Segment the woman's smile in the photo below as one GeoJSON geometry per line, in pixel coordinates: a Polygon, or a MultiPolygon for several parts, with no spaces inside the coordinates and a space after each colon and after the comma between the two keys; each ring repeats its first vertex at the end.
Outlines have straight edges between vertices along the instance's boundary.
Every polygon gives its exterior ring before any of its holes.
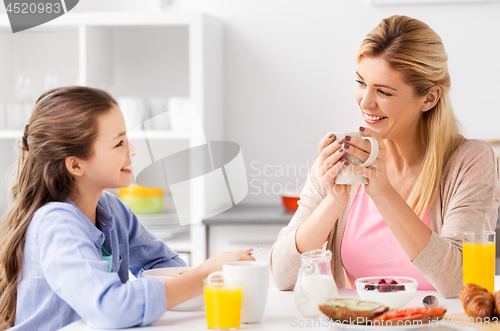
{"type": "Polygon", "coordinates": [[[387,117],[374,115],[363,112],[364,116],[364,121],[369,124],[376,124],[381,122],[386,119],[387,119],[387,117]]]}

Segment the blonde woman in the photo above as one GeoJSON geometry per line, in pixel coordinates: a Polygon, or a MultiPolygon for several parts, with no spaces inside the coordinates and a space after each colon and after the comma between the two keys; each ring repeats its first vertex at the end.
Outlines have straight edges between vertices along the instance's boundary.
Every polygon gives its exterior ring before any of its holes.
{"type": "Polygon", "coordinates": [[[372,166],[365,168],[349,163],[344,157],[348,153],[364,161],[368,158],[371,146],[367,141],[348,136],[337,142],[333,134],[326,134],[319,143],[319,156],[310,170],[306,184],[300,196],[299,207],[289,225],[282,230],[271,252],[271,269],[274,282],[282,290],[293,289],[300,264],[300,253],[325,247],[333,252],[332,272],[339,288],[353,288],[355,278],[380,275],[409,276],[419,280],[419,289],[435,289],[445,298],[457,297],[462,286],[462,232],[466,230],[494,230],[499,206],[499,183],[493,151],[485,141],[464,139],[450,102],[450,78],[447,66],[447,55],[439,36],[423,22],[404,16],[392,16],[382,21],[363,41],[357,55],[356,90],[355,95],[364,124],[358,129],[361,135],[377,138],[380,146],[378,157],[372,166]],[[367,185],[334,185],[335,177],[342,168],[347,168],[369,179],[367,185]]]}

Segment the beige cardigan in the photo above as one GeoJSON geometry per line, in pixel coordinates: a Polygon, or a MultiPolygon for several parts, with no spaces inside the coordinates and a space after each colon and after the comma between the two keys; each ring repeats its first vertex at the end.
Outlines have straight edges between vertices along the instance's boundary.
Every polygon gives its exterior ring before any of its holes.
{"type": "MultiPolygon", "coordinates": [[[[465,140],[446,165],[443,172],[440,193],[430,209],[431,228],[433,232],[427,245],[412,263],[418,269],[444,298],[457,297],[463,285],[462,262],[462,250],[463,230],[494,230],[500,203],[500,183],[494,154],[491,148],[486,142],[479,140],[465,140]]],[[[296,230],[311,214],[327,195],[315,171],[310,170],[306,183],[300,195],[299,206],[288,226],[282,229],[272,249],[270,257],[271,276],[276,286],[281,290],[289,290],[293,289],[301,263],[300,254],[297,250],[295,242],[296,230]]],[[[332,251],[333,255],[331,267],[338,288],[351,288],[341,262],[340,245],[346,222],[347,216],[359,186],[355,186],[350,194],[348,203],[337,220],[323,247],[332,251]]]]}

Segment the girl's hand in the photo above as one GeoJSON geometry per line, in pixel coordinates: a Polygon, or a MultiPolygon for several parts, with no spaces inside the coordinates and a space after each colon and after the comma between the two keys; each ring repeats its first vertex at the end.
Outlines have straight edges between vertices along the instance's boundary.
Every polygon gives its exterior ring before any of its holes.
{"type": "MultiPolygon", "coordinates": [[[[358,131],[363,136],[369,136],[377,139],[379,146],[378,156],[372,165],[366,168],[349,162],[344,162],[343,165],[348,169],[358,175],[368,178],[368,184],[365,185],[365,191],[372,197],[376,196],[391,186],[387,176],[386,165],[386,149],[382,138],[378,132],[372,129],[365,127],[359,127],[364,129],[364,131],[358,131]]],[[[350,137],[349,141],[345,141],[343,147],[346,153],[353,155],[364,163],[369,157],[371,150],[371,142],[355,137],[350,137]]]]}
{"type": "Polygon", "coordinates": [[[335,178],[343,167],[343,157],[345,153],[345,149],[343,148],[343,140],[337,142],[335,135],[328,133],[322,138],[319,144],[319,152],[320,154],[316,168],[322,185],[327,190],[329,195],[337,201],[343,203],[347,203],[349,189],[349,185],[339,185],[335,184],[335,178]]]}
{"type": "Polygon", "coordinates": [[[204,274],[205,279],[209,274],[213,272],[222,270],[222,265],[227,262],[240,261],[255,261],[255,257],[246,253],[250,250],[244,249],[246,250],[239,250],[224,252],[210,258],[200,265],[204,274]]]}

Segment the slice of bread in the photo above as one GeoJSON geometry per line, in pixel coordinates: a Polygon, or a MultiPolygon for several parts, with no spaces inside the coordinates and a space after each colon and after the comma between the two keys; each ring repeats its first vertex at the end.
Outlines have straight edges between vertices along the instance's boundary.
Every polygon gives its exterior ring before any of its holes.
{"type": "Polygon", "coordinates": [[[329,299],[326,303],[319,306],[320,311],[331,319],[349,323],[353,323],[363,325],[374,318],[388,311],[389,307],[383,305],[378,303],[367,301],[362,301],[354,299],[329,299]]]}

